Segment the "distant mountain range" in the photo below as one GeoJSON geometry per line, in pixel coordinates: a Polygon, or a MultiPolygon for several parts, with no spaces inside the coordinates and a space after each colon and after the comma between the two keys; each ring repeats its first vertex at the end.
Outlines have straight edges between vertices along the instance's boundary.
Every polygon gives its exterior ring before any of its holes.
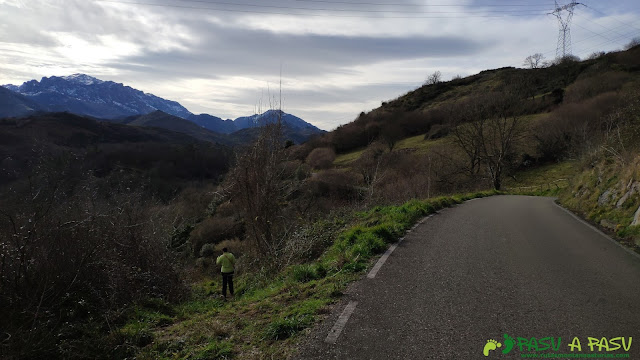
{"type": "MultiPolygon", "coordinates": [[[[225,120],[208,114],[192,115],[186,118],[200,126],[212,131],[221,133],[230,134],[244,129],[260,127],[268,123],[272,123],[278,120],[279,114],[279,110],[269,110],[261,114],[257,114],[245,117],[240,117],[234,120],[225,120]]],[[[282,123],[292,129],[316,134],[324,132],[313,125],[304,121],[300,118],[293,115],[281,112],[281,119],[282,123]]]]}
{"type": "MultiPolygon", "coordinates": [[[[105,81],[83,74],[75,74],[70,76],[58,77],[43,77],[40,81],[34,80],[28,81],[19,86],[10,84],[0,87],[0,118],[11,117],[20,117],[39,112],[66,112],[133,125],[160,127],[189,134],[199,139],[211,141],[215,138],[224,143],[223,138],[209,133],[230,134],[245,129],[255,128],[276,120],[279,114],[277,110],[271,110],[261,114],[225,120],[208,114],[195,115],[178,103],[155,96],[112,81],[105,81]]],[[[282,112],[281,119],[289,135],[297,142],[303,142],[311,136],[325,132],[293,115],[282,112]]]]}
{"type": "Polygon", "coordinates": [[[25,96],[39,105],[42,110],[57,112],[63,111],[105,119],[112,119],[139,114],[145,114],[158,110],[184,118],[192,115],[189,111],[177,102],[163,99],[112,81],[103,81],[84,74],[75,74],[70,76],[60,77],[43,77],[40,81],[34,80],[28,81],[19,86],[13,85],[5,85],[4,87],[25,96]]]}

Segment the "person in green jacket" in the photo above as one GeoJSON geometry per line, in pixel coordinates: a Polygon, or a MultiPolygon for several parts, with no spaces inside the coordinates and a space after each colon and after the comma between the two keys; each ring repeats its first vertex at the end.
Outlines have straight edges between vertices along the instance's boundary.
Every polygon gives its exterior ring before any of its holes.
{"type": "Polygon", "coordinates": [[[216,263],[217,265],[221,265],[222,280],[222,292],[225,299],[226,299],[227,289],[228,284],[230,295],[234,297],[233,277],[234,271],[234,267],[236,260],[233,254],[229,252],[227,248],[223,248],[223,253],[217,258],[216,263]]]}

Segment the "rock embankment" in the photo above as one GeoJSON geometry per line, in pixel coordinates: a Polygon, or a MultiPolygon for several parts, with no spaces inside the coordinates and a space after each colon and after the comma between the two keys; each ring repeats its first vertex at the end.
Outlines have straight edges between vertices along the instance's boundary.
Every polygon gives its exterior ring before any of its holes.
{"type": "Polygon", "coordinates": [[[615,232],[617,236],[625,240],[629,244],[640,249],[640,156],[637,156],[634,161],[623,164],[604,160],[597,164],[590,166],[572,180],[570,185],[560,196],[560,202],[605,229],[615,232]]]}

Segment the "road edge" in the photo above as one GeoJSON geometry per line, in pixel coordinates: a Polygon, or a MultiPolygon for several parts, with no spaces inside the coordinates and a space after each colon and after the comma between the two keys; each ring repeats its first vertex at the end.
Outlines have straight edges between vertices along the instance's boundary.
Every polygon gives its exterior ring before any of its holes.
{"type": "Polygon", "coordinates": [[[632,255],[638,260],[640,260],[640,254],[625,246],[615,239],[605,233],[601,230],[578,215],[563,206],[557,202],[557,198],[552,198],[552,202],[559,208],[577,220],[590,228],[594,231],[615,244],[627,252],[632,255]]]}

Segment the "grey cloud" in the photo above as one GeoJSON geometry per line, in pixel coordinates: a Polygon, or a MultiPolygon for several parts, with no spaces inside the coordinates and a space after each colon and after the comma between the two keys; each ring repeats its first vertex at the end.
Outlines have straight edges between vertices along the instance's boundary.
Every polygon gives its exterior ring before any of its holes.
{"type": "Polygon", "coordinates": [[[25,8],[6,5],[1,6],[3,13],[1,17],[4,26],[3,37],[2,41],[18,44],[25,44],[43,47],[51,47],[59,45],[56,36],[50,32],[69,32],[80,33],[87,37],[93,38],[108,29],[110,22],[104,20],[109,18],[104,10],[93,1],[69,0],[63,3],[59,1],[47,2],[35,1],[27,4],[25,8]]]}
{"type": "Polygon", "coordinates": [[[410,90],[415,89],[422,85],[418,82],[412,84],[406,83],[397,83],[379,84],[375,83],[345,88],[334,87],[330,88],[295,90],[290,90],[284,89],[286,97],[294,103],[302,103],[315,105],[359,102],[363,103],[372,100],[370,99],[390,100],[389,96],[397,97],[410,90]]]}
{"type": "MultiPolygon", "coordinates": [[[[283,110],[292,113],[305,119],[326,130],[330,130],[341,124],[355,119],[361,111],[370,111],[372,106],[379,106],[380,102],[393,99],[420,86],[420,84],[399,83],[379,84],[373,83],[345,88],[337,87],[329,87],[302,89],[291,89],[283,84],[283,110]],[[342,107],[349,110],[341,110],[342,107]]],[[[231,101],[237,108],[244,109],[242,113],[226,113],[220,109],[204,109],[190,108],[189,104],[181,103],[191,110],[198,113],[205,112],[225,118],[232,118],[251,113],[254,109],[256,104],[261,103],[268,106],[269,94],[267,89],[241,89],[232,100],[225,101],[227,104],[231,101]]],[[[278,91],[271,88],[273,96],[278,91]]]]}
{"type": "MultiPolygon", "coordinates": [[[[418,86],[429,71],[442,70],[446,77],[461,73],[465,75],[487,68],[519,64],[528,53],[554,51],[557,31],[552,20],[523,18],[435,20],[390,20],[371,22],[366,19],[337,18],[341,10],[425,11],[420,7],[402,5],[428,3],[423,0],[380,1],[394,6],[375,6],[283,0],[237,0],[245,4],[328,9],[335,11],[320,11],[253,7],[206,3],[211,2],[231,3],[235,0],[204,0],[197,2],[178,0],[152,0],[157,4],[244,10],[250,11],[245,13],[158,6],[127,5],[91,0],[19,0],[26,8],[0,5],[0,50],[6,44],[0,58],[0,77],[25,80],[52,75],[51,71],[81,72],[127,84],[178,101],[198,112],[198,107],[230,104],[229,109],[251,108],[261,98],[255,83],[277,79],[282,64],[283,81],[297,80],[311,85],[299,90],[284,88],[285,104],[292,112],[327,128],[352,120],[360,112],[416,87],[410,84],[378,84],[384,81],[403,81],[414,76],[418,86]],[[122,55],[116,60],[98,59],[87,64],[60,55],[60,41],[54,36],[57,31],[97,44],[107,35],[133,46],[130,55],[122,55]],[[242,88],[241,80],[216,96],[211,88],[204,85],[181,98],[180,88],[172,84],[187,79],[219,80],[223,84],[234,76],[255,79],[242,88]],[[392,74],[372,74],[371,65],[395,61],[411,63],[407,68],[392,74]],[[320,87],[312,82],[329,78],[336,74],[348,74],[337,78],[353,79],[359,83],[371,81],[370,85],[338,84],[334,87],[320,87]],[[296,14],[323,14],[327,17],[296,17],[292,26],[292,16],[261,16],[258,11],[296,14]],[[290,26],[273,26],[286,34],[254,28],[271,28],[273,24],[290,26]],[[330,113],[320,110],[333,104],[337,104],[342,111],[332,108],[330,113]],[[359,36],[320,35],[320,33],[363,34],[359,36]]],[[[457,0],[455,4],[468,3],[474,8],[456,7],[454,11],[481,11],[477,5],[487,3],[479,0],[457,0]]],[[[584,44],[574,36],[574,48],[589,48],[603,42],[598,37],[584,44]]],[[[615,4],[631,10],[637,20],[636,0],[621,0],[615,4]]],[[[215,115],[234,117],[247,113],[224,114],[213,109],[201,109],[215,115]]],[[[583,26],[602,32],[589,18],[583,26]]],[[[616,11],[594,4],[601,11],[618,16],[616,11]]]]}
{"type": "Polygon", "coordinates": [[[446,57],[472,55],[481,49],[482,43],[461,37],[422,37],[412,36],[393,38],[371,37],[282,34],[263,31],[222,27],[210,24],[200,24],[197,33],[203,34],[198,47],[191,47],[186,50],[175,50],[168,52],[147,52],[142,55],[127,58],[112,66],[125,69],[141,64],[150,65],[149,71],[177,71],[182,74],[202,75],[213,70],[218,75],[257,75],[274,74],[282,63],[288,76],[313,75],[344,72],[354,65],[369,64],[385,61],[437,57],[446,57]]]}

